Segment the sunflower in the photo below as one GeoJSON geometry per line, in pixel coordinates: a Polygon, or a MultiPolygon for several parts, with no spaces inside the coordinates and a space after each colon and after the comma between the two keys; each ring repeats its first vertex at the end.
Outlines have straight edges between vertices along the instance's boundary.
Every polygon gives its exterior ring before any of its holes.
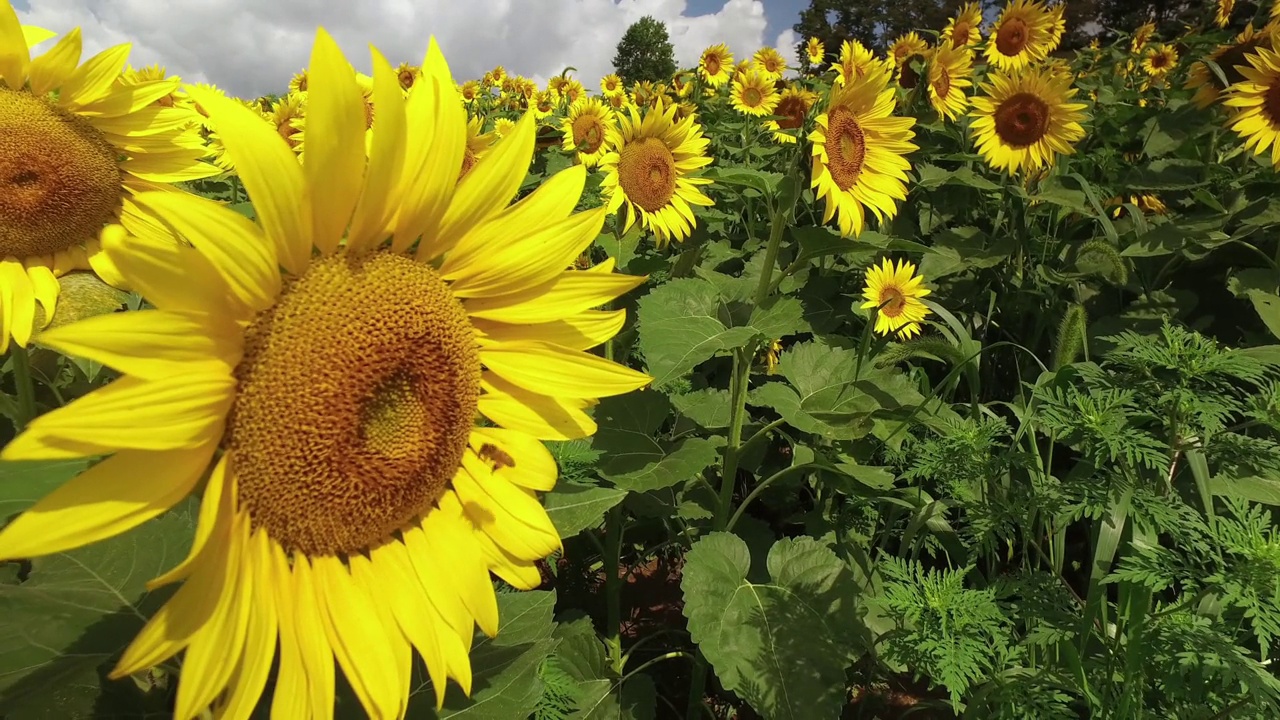
{"type": "Polygon", "coordinates": [[[810,67],[815,70],[820,69],[825,63],[825,47],[822,41],[815,37],[809,37],[806,43],[806,58],[810,67]]]}
{"type": "Polygon", "coordinates": [[[905,156],[918,148],[912,143],[914,118],[892,116],[896,106],[896,91],[888,86],[891,70],[886,64],[876,64],[863,78],[843,87],[831,88],[826,111],[815,120],[817,126],[809,136],[813,144],[812,185],[817,196],[825,199],[823,223],[836,218],[841,235],[848,237],[861,235],[867,209],[881,221],[894,217],[897,211],[895,200],[905,199],[907,175],[910,165],[905,156]]]}
{"type": "Polygon", "coordinates": [[[652,102],[656,93],[654,85],[651,81],[638,81],[633,84],[630,94],[631,100],[635,105],[642,107],[649,106],[652,102]]]}
{"type": "Polygon", "coordinates": [[[901,259],[896,266],[886,257],[880,266],[874,266],[866,272],[866,285],[863,291],[864,302],[861,309],[876,309],[875,332],[881,335],[896,333],[899,339],[907,339],[920,333],[920,324],[931,311],[920,299],[930,294],[930,290],[923,286],[923,277],[916,274],[916,265],[901,259]]]}
{"type": "Polygon", "coordinates": [[[1178,55],[1176,50],[1173,46],[1165,44],[1156,44],[1146,50],[1142,63],[1142,68],[1146,74],[1154,78],[1162,77],[1171,71],[1176,65],[1178,61],[1178,55]]]}
{"type": "Polygon", "coordinates": [[[605,100],[612,110],[620,112],[625,110],[630,107],[635,107],[627,93],[623,91],[604,96],[605,100]]]}
{"type": "MultiPolygon", "coordinates": [[[[168,76],[165,67],[156,64],[140,68],[129,67],[114,81],[119,85],[125,87],[145,85],[162,80],[181,81],[177,76],[168,76]]],[[[192,109],[190,101],[175,88],[173,92],[154,101],[154,105],[161,107],[185,107],[192,109]]]]}
{"type": "Polygon", "coordinates": [[[616,123],[613,112],[608,105],[595,98],[588,97],[580,100],[570,106],[568,114],[562,123],[562,146],[564,150],[577,153],[578,161],[589,168],[597,165],[609,148],[610,132],[616,123]]]}
{"type": "Polygon", "coordinates": [[[1244,78],[1238,67],[1247,66],[1247,55],[1260,47],[1264,47],[1273,42],[1277,29],[1274,23],[1255,31],[1252,24],[1248,24],[1233,40],[1230,44],[1218,45],[1207,58],[1218,65],[1228,84],[1224,86],[1216,74],[1203,62],[1195,62],[1189,70],[1185,88],[1197,90],[1192,98],[1193,104],[1202,110],[1217,101],[1227,86],[1236,84],[1244,78]]]}
{"type": "Polygon", "coordinates": [[[297,151],[300,145],[297,136],[305,127],[305,121],[306,95],[292,93],[274,102],[268,117],[280,136],[284,138],[290,149],[297,151]]]}
{"type": "Polygon", "coordinates": [[[407,63],[401,63],[396,70],[398,81],[402,89],[406,91],[410,90],[421,75],[421,68],[407,63]]]}
{"type": "Polygon", "coordinates": [[[1016,71],[1044,60],[1055,45],[1053,31],[1055,16],[1049,12],[1039,0],[1013,0],[1001,13],[992,29],[985,54],[989,63],[999,70],[1016,71]]]}
{"type": "Polygon", "coordinates": [[[1237,109],[1237,113],[1229,122],[1229,127],[1243,138],[1246,147],[1256,154],[1264,156],[1269,148],[1273,167],[1280,168],[1280,52],[1260,46],[1247,57],[1249,65],[1238,68],[1244,79],[1232,85],[1224,104],[1237,109]]]}
{"type": "Polygon", "coordinates": [[[730,93],[731,102],[734,109],[744,114],[759,117],[771,115],[778,103],[779,97],[775,89],[774,80],[761,70],[757,68],[746,74],[735,77],[730,93]]]}
{"type": "Polygon", "coordinates": [[[985,95],[973,98],[973,121],[971,125],[979,151],[993,168],[1015,172],[1021,168],[1034,169],[1046,168],[1052,165],[1055,153],[1068,154],[1073,152],[1072,144],[1083,137],[1084,104],[1069,102],[1076,92],[1071,86],[1071,80],[1042,69],[1030,69],[1020,73],[1008,74],[998,72],[991,76],[991,83],[981,86],[985,95]]]}
{"type": "Polygon", "coordinates": [[[483,118],[478,116],[469,119],[466,126],[464,150],[457,179],[461,181],[496,142],[499,137],[494,133],[482,133],[483,123],[483,118]]]}
{"type": "Polygon", "coordinates": [[[575,79],[570,79],[565,86],[562,95],[570,105],[577,102],[586,95],[586,91],[582,83],[575,79]]]}
{"type": "Polygon", "coordinates": [[[508,74],[504,66],[498,65],[487,73],[486,77],[490,79],[490,84],[497,86],[501,86],[506,81],[508,74]]]}
{"type": "Polygon", "coordinates": [[[874,53],[856,40],[847,40],[842,43],[839,59],[839,63],[836,67],[837,75],[835,84],[841,86],[849,84],[864,77],[871,68],[884,62],[875,57],[874,53]]]}
{"type": "Polygon", "coordinates": [[[1280,0],[1273,0],[1272,6],[1270,12],[1270,18],[1280,18],[1280,0]]]}
{"type": "Polygon", "coordinates": [[[1051,19],[1050,30],[1050,38],[1047,51],[1050,53],[1057,49],[1065,32],[1066,25],[1065,16],[1066,2],[1060,2],[1048,8],[1047,11],[1051,19]]]}
{"type": "Polygon", "coordinates": [[[306,93],[308,89],[308,71],[304,69],[293,75],[289,82],[288,89],[290,93],[306,93]]]}
{"type": "Polygon", "coordinates": [[[775,80],[781,79],[787,68],[785,60],[777,50],[771,47],[762,47],[754,54],[752,60],[754,66],[770,79],[775,80]]]}
{"type": "Polygon", "coordinates": [[[818,97],[815,93],[797,85],[791,85],[784,89],[779,96],[776,107],[772,112],[777,118],[766,121],[764,127],[771,132],[775,142],[794,144],[798,141],[797,133],[803,125],[810,110],[816,102],[818,97]]]}
{"type": "Polygon", "coordinates": [[[720,87],[731,79],[730,74],[734,65],[734,58],[725,44],[721,43],[707,48],[701,53],[698,70],[703,79],[712,87],[720,87]]]}
{"type": "Polygon", "coordinates": [[[554,113],[559,102],[559,97],[551,90],[541,90],[536,92],[530,102],[530,108],[538,119],[546,118],[554,113]]]}
{"type": "Polygon", "coordinates": [[[710,179],[692,175],[712,161],[706,152],[709,142],[692,116],[678,121],[674,117],[677,108],[660,103],[642,113],[634,107],[619,118],[618,125],[610,129],[610,150],[599,162],[605,175],[600,187],[609,197],[609,212],[620,212],[626,206],[625,231],[637,222],[653,232],[660,248],[672,240],[680,242],[690,234],[695,222],[691,205],[711,206],[713,202],[697,186],[710,184],[710,179]]]}
{"type": "Polygon", "coordinates": [[[1136,29],[1131,39],[1130,49],[1132,53],[1136,55],[1142,51],[1153,36],[1155,29],[1155,25],[1151,22],[1147,22],[1136,29]]]}
{"type": "Polygon", "coordinates": [[[502,117],[494,119],[493,132],[497,138],[502,138],[512,133],[516,126],[515,122],[509,118],[502,117]]]}
{"type": "Polygon", "coordinates": [[[775,339],[769,343],[764,353],[764,360],[766,367],[766,374],[772,375],[775,374],[783,348],[779,339],[775,339]]]}
{"type": "Polygon", "coordinates": [[[696,74],[692,71],[681,71],[673,75],[671,85],[676,97],[682,99],[687,99],[692,95],[694,88],[694,82],[696,78],[696,74]]]}
{"type": "Polygon", "coordinates": [[[559,75],[551,78],[548,82],[548,89],[558,95],[562,95],[569,82],[569,78],[563,75],[559,75]]]}
{"type": "Polygon", "coordinates": [[[929,48],[928,43],[913,31],[900,36],[892,42],[889,48],[888,58],[893,67],[900,68],[906,64],[912,57],[925,55],[929,48]]]}
{"type": "Polygon", "coordinates": [[[1229,24],[1232,11],[1234,10],[1235,0],[1217,0],[1217,4],[1214,19],[1214,23],[1220,28],[1224,28],[1229,24]]]}
{"type": "Polygon", "coordinates": [[[180,192],[170,184],[219,175],[220,169],[200,160],[209,153],[193,124],[200,119],[191,106],[163,107],[155,102],[172,96],[180,80],[170,78],[126,84],[116,82],[128,58],[129,45],[112,47],[78,65],[81,43],[80,28],[73,29],[42,55],[32,58],[23,29],[9,0],[0,0],[0,170],[0,290],[4,305],[0,318],[0,353],[7,350],[11,339],[23,348],[53,317],[59,292],[58,277],[74,270],[90,270],[109,283],[122,284],[120,273],[102,251],[98,237],[107,223],[122,222],[135,234],[171,236],[133,197],[144,188],[180,192]],[[42,321],[37,319],[37,304],[42,312],[42,321]]]}
{"type": "Polygon", "coordinates": [[[623,90],[623,84],[621,78],[614,72],[603,77],[600,82],[600,86],[603,94],[608,95],[614,94],[623,90]]]}
{"type": "Polygon", "coordinates": [[[463,101],[469,104],[473,103],[481,94],[481,85],[479,81],[473,80],[467,80],[459,86],[459,91],[463,101]]]}
{"type": "Polygon", "coordinates": [[[983,18],[980,4],[971,1],[961,8],[957,15],[950,19],[941,34],[940,44],[949,44],[954,48],[967,47],[978,43],[981,39],[980,29],[983,18]]]}
{"type": "Polygon", "coordinates": [[[972,55],[966,46],[957,47],[949,44],[942,44],[933,50],[928,65],[928,95],[930,103],[941,117],[951,120],[957,120],[968,109],[968,98],[965,90],[972,85],[972,55]]]}
{"type": "Polygon", "coordinates": [[[194,246],[168,244],[113,228],[104,241],[123,272],[159,309],[101,316],[49,332],[48,346],[115,367],[121,379],[35,421],[2,451],[5,460],[112,455],[59,488],[0,531],[0,558],[24,558],[54,553],[113,536],[169,509],[207,478],[193,552],[152,585],[184,581],[125,651],[111,676],[125,677],[184,653],[173,715],[249,717],[276,665],[273,715],[307,717],[332,714],[335,659],[369,717],[403,716],[409,693],[413,649],[421,655],[440,704],[449,677],[470,691],[469,649],[475,626],[492,636],[499,623],[490,572],[523,590],[541,584],[536,562],[560,547],[560,539],[536,496],[556,483],[556,462],[539,440],[589,436],[595,425],[582,409],[597,399],[647,385],[648,377],[584,351],[616,334],[624,314],[592,310],[642,282],[640,278],[566,269],[597,236],[606,214],[600,209],[573,214],[587,174],[579,167],[562,172],[510,209],[506,205],[527,174],[536,132],[530,115],[456,187],[449,169],[461,159],[464,117],[442,57],[433,42],[423,66],[425,92],[404,102],[394,68],[374,53],[380,123],[371,160],[363,154],[360,91],[341,52],[321,29],[312,55],[312,126],[333,141],[317,145],[304,168],[264,121],[216,95],[206,98],[263,224],[195,196],[145,193],[137,197],[194,246]],[[131,409],[128,423],[119,422],[120,403],[131,409]]]}
{"type": "Polygon", "coordinates": [[[1126,198],[1117,196],[1107,200],[1103,207],[1113,208],[1111,215],[1117,219],[1127,214],[1127,209],[1124,205],[1126,202],[1136,207],[1145,214],[1160,215],[1165,215],[1169,212],[1167,206],[1155,195],[1143,194],[1145,195],[1131,195],[1126,198]]]}

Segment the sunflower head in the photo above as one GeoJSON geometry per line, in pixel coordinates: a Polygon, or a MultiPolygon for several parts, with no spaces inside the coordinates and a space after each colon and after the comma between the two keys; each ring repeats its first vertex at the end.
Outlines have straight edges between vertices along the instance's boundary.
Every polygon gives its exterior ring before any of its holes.
{"type": "Polygon", "coordinates": [[[991,32],[986,52],[987,61],[998,70],[1016,71],[1043,61],[1056,45],[1055,28],[1058,16],[1046,9],[1040,0],[1014,0],[1002,10],[991,32]]]}
{"type": "Polygon", "coordinates": [[[765,128],[771,131],[775,142],[795,144],[798,140],[799,134],[811,109],[817,101],[817,95],[800,85],[789,85],[779,95],[777,104],[772,113],[778,118],[766,121],[765,128]]]}
{"type": "Polygon", "coordinates": [[[866,284],[863,291],[864,302],[860,308],[875,311],[875,331],[883,336],[894,332],[899,339],[907,339],[920,333],[920,324],[929,314],[931,310],[920,300],[932,292],[923,285],[923,278],[916,274],[916,265],[901,259],[896,266],[886,257],[881,265],[873,267],[866,272],[866,284]]]}
{"type": "Polygon", "coordinates": [[[609,198],[610,212],[626,212],[625,230],[637,222],[654,233],[658,245],[663,246],[672,240],[681,242],[693,229],[693,205],[710,206],[713,202],[699,189],[712,181],[694,174],[712,161],[706,153],[709,143],[693,115],[680,120],[675,119],[676,108],[659,102],[657,106],[641,110],[632,106],[611,131],[609,140],[610,150],[599,162],[605,174],[601,187],[609,198]]]}
{"type": "Polygon", "coordinates": [[[957,120],[968,108],[968,99],[967,90],[972,84],[972,52],[965,46],[957,47],[947,44],[943,44],[932,51],[928,64],[928,95],[930,103],[941,117],[951,120],[957,120]]]}
{"type": "Polygon", "coordinates": [[[1224,28],[1229,24],[1231,15],[1234,9],[1235,4],[1235,0],[1217,0],[1214,18],[1214,23],[1220,28],[1224,28]]]}
{"type": "Polygon", "coordinates": [[[889,61],[896,68],[900,68],[906,65],[911,58],[925,55],[929,48],[928,43],[913,31],[900,36],[893,41],[889,48],[889,61]]]}
{"type": "Polygon", "coordinates": [[[1132,35],[1130,45],[1130,51],[1135,55],[1141,52],[1152,37],[1155,31],[1155,25],[1151,22],[1147,22],[1137,28],[1132,35]]]}
{"type": "Polygon", "coordinates": [[[774,47],[763,47],[756,51],[752,59],[752,64],[763,74],[773,80],[780,79],[788,68],[782,56],[774,47]]]}
{"type": "Polygon", "coordinates": [[[601,92],[606,95],[611,95],[623,90],[623,84],[621,78],[614,72],[603,77],[600,82],[601,92]]]}
{"type": "Polygon", "coordinates": [[[1266,155],[1269,150],[1273,167],[1280,168],[1280,49],[1260,47],[1247,57],[1249,65],[1237,69],[1243,78],[1231,86],[1224,104],[1233,109],[1235,113],[1229,122],[1229,127],[1244,139],[1245,147],[1260,155],[1266,155]]]}
{"type": "Polygon", "coordinates": [[[1033,170],[1050,167],[1056,154],[1073,152],[1072,145],[1083,136],[1084,104],[1070,102],[1077,91],[1071,87],[1071,79],[1042,68],[1011,74],[996,72],[982,89],[985,94],[972,100],[974,119],[970,127],[975,136],[978,149],[991,167],[1015,172],[1022,168],[1033,170]]]}
{"type": "Polygon", "coordinates": [[[480,81],[475,80],[467,80],[459,86],[460,95],[463,101],[469,104],[474,102],[480,97],[482,90],[480,81]]]}
{"type": "Polygon", "coordinates": [[[306,93],[308,90],[308,84],[309,80],[307,71],[305,68],[292,76],[289,83],[288,89],[290,93],[306,93]]]}
{"type": "Polygon", "coordinates": [[[1189,70],[1185,87],[1196,91],[1192,99],[1193,104],[1202,109],[1216,102],[1227,88],[1245,78],[1239,68],[1248,65],[1247,57],[1261,47],[1265,48],[1280,38],[1280,24],[1271,23],[1259,30],[1255,30],[1251,24],[1246,25],[1243,31],[1236,36],[1231,43],[1217,46],[1208,57],[1218,65],[1228,84],[1223,85],[1217,74],[1203,62],[1195,62],[1189,70]]]}
{"type": "Polygon", "coordinates": [[[1178,53],[1173,46],[1165,44],[1155,44],[1147,49],[1143,57],[1142,68],[1146,74],[1154,78],[1166,75],[1176,67],[1178,60],[1178,53]]]}
{"type": "Polygon", "coordinates": [[[873,52],[856,40],[847,40],[842,43],[839,59],[839,63],[836,67],[837,75],[835,84],[841,86],[847,85],[861,79],[874,67],[885,62],[877,58],[873,52]]]}
{"type": "Polygon", "coordinates": [[[533,111],[536,117],[540,119],[550,116],[554,113],[559,102],[559,98],[553,90],[541,90],[536,92],[530,100],[529,109],[533,111]]]}
{"type": "Polygon", "coordinates": [[[683,99],[691,97],[693,93],[696,75],[694,71],[686,70],[677,72],[672,78],[671,86],[677,98],[683,99]]]}
{"type": "Polygon", "coordinates": [[[772,115],[779,101],[779,96],[775,89],[774,79],[759,69],[753,70],[734,79],[730,94],[731,102],[735,110],[744,114],[757,117],[772,115]]]}
{"type": "Polygon", "coordinates": [[[599,99],[587,97],[580,100],[570,106],[568,114],[561,126],[563,139],[562,146],[566,151],[576,152],[578,161],[590,168],[596,166],[609,149],[609,141],[616,123],[612,109],[599,99]]]}
{"type": "Polygon", "coordinates": [[[949,19],[940,36],[940,44],[948,44],[955,48],[967,47],[978,43],[981,39],[980,28],[983,20],[981,6],[976,2],[969,2],[961,8],[955,16],[949,19]]]}
{"type": "Polygon", "coordinates": [[[810,67],[815,70],[820,69],[825,63],[825,47],[822,41],[815,37],[810,37],[806,42],[806,58],[810,67]]]}
{"type": "Polygon", "coordinates": [[[705,48],[700,57],[698,71],[705,82],[712,87],[720,87],[730,80],[734,65],[734,57],[725,44],[722,43],[705,48]]]}
{"type": "Polygon", "coordinates": [[[421,71],[420,67],[405,63],[401,63],[396,70],[398,81],[402,89],[406,91],[410,90],[421,75],[421,71]]]}

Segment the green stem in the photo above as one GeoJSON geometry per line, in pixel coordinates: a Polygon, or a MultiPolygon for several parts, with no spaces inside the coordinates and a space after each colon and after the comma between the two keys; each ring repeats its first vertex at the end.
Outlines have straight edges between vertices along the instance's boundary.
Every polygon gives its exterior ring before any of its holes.
{"type": "Polygon", "coordinates": [[[764,264],[754,297],[754,303],[758,308],[768,296],[771,286],[772,277],[781,245],[781,238],[786,226],[787,211],[779,207],[774,213],[767,247],[766,247],[764,264]]]}
{"type": "Polygon", "coordinates": [[[21,432],[25,427],[36,415],[34,384],[30,364],[28,352],[26,348],[15,343],[11,348],[11,353],[15,385],[17,397],[18,414],[14,422],[16,431],[21,432]]]}
{"type": "Polygon", "coordinates": [[[757,485],[748,495],[738,507],[726,526],[726,530],[731,530],[744,513],[749,504],[754,500],[771,484],[791,475],[808,470],[823,467],[815,463],[805,463],[803,464],[790,466],[777,472],[757,485]]]}
{"type": "Polygon", "coordinates": [[[634,670],[630,671],[619,681],[619,685],[631,677],[656,664],[665,660],[683,657],[694,657],[692,654],[681,651],[672,651],[658,656],[647,661],[634,670]]]}
{"type": "Polygon", "coordinates": [[[616,506],[609,511],[606,520],[606,531],[604,564],[607,608],[607,632],[606,641],[612,666],[616,674],[621,675],[625,660],[622,650],[620,633],[621,619],[621,579],[619,574],[621,569],[621,550],[623,535],[623,519],[620,507],[616,506]]]}
{"type": "Polygon", "coordinates": [[[721,484],[719,490],[719,498],[713,524],[713,530],[724,530],[731,509],[732,495],[735,485],[740,450],[742,446],[741,436],[746,414],[745,406],[750,370],[751,354],[741,349],[734,351],[731,381],[731,413],[730,426],[721,471],[721,484]]]}

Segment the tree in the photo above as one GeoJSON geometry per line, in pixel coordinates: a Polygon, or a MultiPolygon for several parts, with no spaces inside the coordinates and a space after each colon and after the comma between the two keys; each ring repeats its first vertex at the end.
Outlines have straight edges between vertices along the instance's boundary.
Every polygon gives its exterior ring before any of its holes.
{"type": "Polygon", "coordinates": [[[677,70],[673,49],[665,24],[650,16],[646,16],[629,26],[618,44],[613,62],[614,70],[627,85],[639,81],[666,82],[677,70]]]}

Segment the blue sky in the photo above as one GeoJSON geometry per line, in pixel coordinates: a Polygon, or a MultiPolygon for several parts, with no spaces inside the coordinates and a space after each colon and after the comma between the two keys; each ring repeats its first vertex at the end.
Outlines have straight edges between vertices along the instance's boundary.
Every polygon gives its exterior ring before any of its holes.
{"type": "MultiPolygon", "coordinates": [[[[809,5],[808,0],[762,0],[768,24],[765,35],[768,41],[772,42],[783,31],[791,28],[799,20],[799,14],[809,5]]],[[[699,15],[719,12],[724,4],[724,0],[689,0],[685,15],[699,15]]]]}

